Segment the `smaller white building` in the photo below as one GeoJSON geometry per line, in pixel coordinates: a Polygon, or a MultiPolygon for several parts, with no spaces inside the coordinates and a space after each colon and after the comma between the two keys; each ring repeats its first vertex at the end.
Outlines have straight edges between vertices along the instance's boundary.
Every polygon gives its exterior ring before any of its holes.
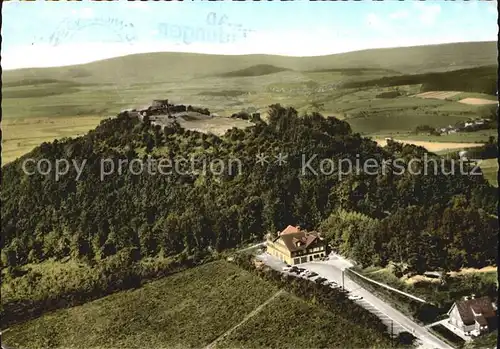
{"type": "Polygon", "coordinates": [[[455,302],[448,312],[449,318],[448,320],[450,324],[464,332],[467,335],[471,335],[476,336],[489,331],[491,326],[493,325],[493,321],[496,321],[496,306],[489,297],[476,298],[473,296],[469,297],[466,297],[462,300],[455,302]]]}

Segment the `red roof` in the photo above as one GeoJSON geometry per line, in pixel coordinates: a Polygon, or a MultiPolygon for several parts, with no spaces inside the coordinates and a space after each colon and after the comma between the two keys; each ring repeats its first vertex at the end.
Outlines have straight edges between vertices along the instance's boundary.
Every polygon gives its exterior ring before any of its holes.
{"type": "Polygon", "coordinates": [[[289,234],[299,233],[300,231],[299,227],[295,227],[291,225],[289,225],[278,235],[289,234]]]}
{"type": "Polygon", "coordinates": [[[462,320],[465,325],[470,325],[477,321],[482,325],[486,319],[491,318],[496,316],[495,308],[494,310],[491,299],[486,296],[484,297],[466,300],[457,301],[456,303],[460,316],[462,320]],[[475,317],[474,313],[479,314],[475,317]]]}
{"type": "Polygon", "coordinates": [[[323,240],[319,237],[317,233],[313,232],[308,232],[300,231],[296,233],[292,232],[288,232],[285,234],[280,234],[274,241],[281,238],[283,242],[288,250],[292,252],[304,250],[317,243],[324,244],[323,240]]]}

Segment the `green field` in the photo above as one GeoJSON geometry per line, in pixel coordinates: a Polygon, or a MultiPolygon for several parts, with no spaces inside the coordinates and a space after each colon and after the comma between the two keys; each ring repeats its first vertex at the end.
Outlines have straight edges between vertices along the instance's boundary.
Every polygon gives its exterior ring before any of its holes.
{"type": "MultiPolygon", "coordinates": [[[[364,334],[360,334],[360,328],[348,320],[340,318],[316,305],[307,303],[289,294],[283,294],[266,307],[256,316],[251,319],[218,344],[215,348],[353,348],[367,347],[367,337],[376,338],[376,333],[370,335],[369,330],[365,329],[364,334]]],[[[369,343],[371,348],[379,347],[383,348],[387,347],[387,342],[374,340],[369,343]]]]}
{"type": "Polygon", "coordinates": [[[5,163],[12,161],[35,148],[43,142],[48,142],[66,137],[72,137],[84,134],[97,126],[104,117],[94,116],[60,116],[56,117],[38,117],[11,119],[7,118],[3,120],[2,126],[3,130],[2,149],[2,162],[5,163]]]}
{"type": "MultiPolygon", "coordinates": [[[[256,308],[277,293],[278,289],[270,283],[230,263],[219,261],[193,268],[148,284],[139,289],[117,293],[83,305],[50,313],[31,321],[12,327],[2,334],[3,343],[18,348],[126,348],[199,348],[209,344],[241,321],[256,308]]],[[[219,343],[220,347],[247,347],[254,346],[307,348],[312,347],[388,347],[388,342],[381,334],[357,325],[346,317],[338,316],[287,293],[275,298],[253,317],[239,327],[224,340],[219,343]],[[297,330],[307,328],[307,335],[297,330]]]]}
{"type": "MultiPolygon", "coordinates": [[[[4,136],[2,141],[3,163],[10,162],[42,142],[69,136],[75,136],[95,127],[102,118],[117,114],[121,109],[147,106],[154,98],[167,98],[176,103],[200,105],[221,116],[227,116],[250,107],[265,114],[268,106],[275,103],[293,107],[301,112],[318,111],[326,116],[333,116],[348,120],[354,131],[367,135],[391,135],[407,133],[424,124],[441,127],[471,118],[490,115],[494,107],[459,104],[457,98],[442,100],[415,98],[414,95],[429,88],[446,90],[451,86],[466,91],[461,97],[480,96],[487,99],[495,99],[490,90],[496,86],[496,62],[493,58],[496,51],[496,42],[479,42],[403,48],[369,50],[318,57],[293,57],[262,55],[228,56],[185,53],[159,53],[137,54],[74,66],[52,68],[20,69],[3,72],[3,116],[4,136]],[[380,94],[398,90],[399,96],[392,98],[379,98],[380,94]]],[[[470,137],[482,142],[484,131],[472,136],[452,136],[460,142],[470,137]]]]}
{"type": "Polygon", "coordinates": [[[84,305],[55,312],[12,328],[3,335],[3,342],[17,348],[68,348],[110,347],[121,348],[143,347],[152,348],[183,347],[201,347],[211,342],[234,324],[242,320],[244,316],[278,291],[273,286],[231,264],[220,262],[216,262],[183,272],[146,285],[137,290],[118,293],[84,305]]]}

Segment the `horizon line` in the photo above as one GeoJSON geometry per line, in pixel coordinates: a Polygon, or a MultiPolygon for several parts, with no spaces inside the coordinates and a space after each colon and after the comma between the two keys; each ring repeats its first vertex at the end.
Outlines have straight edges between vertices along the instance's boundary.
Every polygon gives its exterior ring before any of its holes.
{"type": "Polygon", "coordinates": [[[459,44],[488,43],[498,43],[498,41],[490,40],[484,41],[463,41],[427,44],[404,46],[370,48],[358,50],[354,50],[320,55],[307,55],[299,56],[295,55],[277,54],[255,53],[248,54],[214,53],[195,52],[175,51],[153,51],[132,53],[123,55],[118,55],[111,57],[93,60],[85,63],[67,64],[55,66],[37,67],[7,68],[3,68],[2,71],[17,71],[27,69],[43,69],[58,68],[74,66],[79,66],[121,58],[132,56],[163,53],[180,54],[215,56],[268,56],[294,58],[308,58],[334,56],[351,53],[381,50],[388,50],[401,48],[426,47],[459,44]]]}

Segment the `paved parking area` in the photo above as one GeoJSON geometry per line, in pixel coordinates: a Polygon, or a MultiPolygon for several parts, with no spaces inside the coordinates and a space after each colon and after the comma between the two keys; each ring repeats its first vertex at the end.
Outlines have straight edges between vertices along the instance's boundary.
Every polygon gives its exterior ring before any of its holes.
{"type": "MultiPolygon", "coordinates": [[[[318,275],[310,278],[300,276],[295,273],[284,272],[282,269],[288,265],[273,256],[263,252],[255,257],[260,260],[270,267],[278,271],[298,277],[308,279],[313,281],[320,277],[323,277],[336,283],[330,287],[342,287],[342,274],[341,269],[353,265],[348,262],[336,256],[334,256],[327,261],[322,262],[319,266],[317,262],[306,263],[298,265],[298,267],[318,273],[318,275]],[[329,273],[325,273],[321,265],[325,265],[329,269],[329,273]],[[337,268],[330,268],[333,266],[337,268]]],[[[372,313],[379,317],[388,328],[389,332],[392,330],[395,335],[404,331],[413,332],[393,320],[364,298],[354,301],[372,313]]],[[[344,286],[349,295],[364,297],[358,291],[362,288],[357,285],[344,278],[344,286]]]]}
{"type": "MultiPolygon", "coordinates": [[[[424,327],[414,322],[391,306],[375,296],[370,292],[366,290],[343,274],[343,269],[352,266],[350,262],[338,256],[333,255],[330,260],[304,263],[297,266],[312,271],[319,275],[308,279],[313,280],[319,277],[322,277],[335,282],[340,286],[344,286],[346,291],[351,295],[362,297],[362,299],[354,301],[380,318],[382,322],[388,326],[388,331],[391,332],[396,335],[401,332],[405,331],[414,334],[419,340],[419,347],[424,348],[453,348],[433,335],[424,327]]],[[[282,271],[286,264],[267,253],[263,253],[256,257],[275,270],[282,271]]]]}
{"type": "Polygon", "coordinates": [[[387,327],[389,332],[391,332],[395,335],[405,331],[411,333],[412,331],[411,329],[407,329],[397,322],[393,320],[388,316],[370,303],[365,299],[360,300],[354,301],[364,308],[378,317],[387,327]]]}

